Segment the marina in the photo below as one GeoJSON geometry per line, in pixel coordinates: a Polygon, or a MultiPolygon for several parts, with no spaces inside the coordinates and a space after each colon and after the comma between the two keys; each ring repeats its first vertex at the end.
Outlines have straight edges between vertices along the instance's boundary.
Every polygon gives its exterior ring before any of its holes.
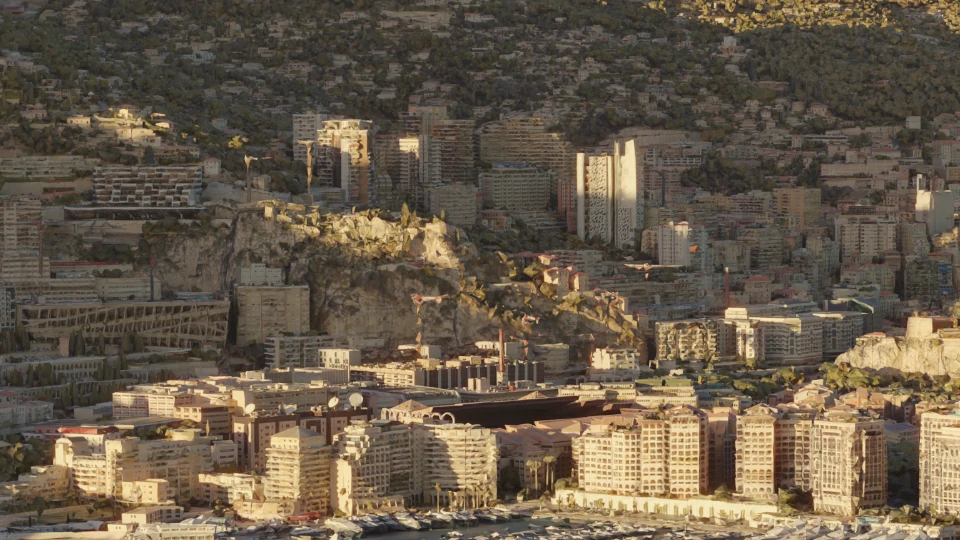
{"type": "Polygon", "coordinates": [[[300,540],[352,540],[370,537],[386,540],[612,540],[624,538],[660,539],[693,538],[700,540],[741,539],[742,533],[693,531],[680,524],[668,527],[645,525],[605,519],[572,519],[564,517],[535,517],[531,514],[496,508],[479,511],[442,511],[381,513],[346,517],[337,517],[294,525],[276,521],[238,528],[233,531],[222,532],[217,535],[221,540],[266,540],[276,538],[294,538],[300,540]]]}

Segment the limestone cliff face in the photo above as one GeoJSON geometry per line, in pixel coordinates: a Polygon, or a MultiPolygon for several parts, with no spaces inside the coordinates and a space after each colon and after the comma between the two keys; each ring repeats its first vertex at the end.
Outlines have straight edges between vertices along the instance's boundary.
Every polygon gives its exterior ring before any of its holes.
{"type": "Polygon", "coordinates": [[[846,363],[854,367],[879,369],[886,368],[894,368],[904,372],[914,372],[925,373],[931,376],[960,374],[960,340],[942,338],[937,334],[931,334],[923,338],[906,338],[882,336],[866,336],[860,339],[857,346],[836,358],[836,364],[846,363]]]}
{"type": "Polygon", "coordinates": [[[634,324],[606,300],[592,296],[556,298],[549,289],[541,291],[532,283],[484,284],[503,273],[500,261],[493,255],[481,255],[458,229],[439,221],[427,222],[408,216],[396,221],[369,212],[340,215],[303,214],[302,208],[266,200],[256,209],[215,208],[215,218],[207,224],[173,234],[158,233],[146,236],[157,258],[155,274],[165,290],[231,290],[237,281],[240,268],[256,262],[288,268],[287,284],[311,287],[311,328],[333,334],[345,333],[384,338],[389,345],[414,342],[418,330],[416,310],[411,295],[445,296],[440,303],[425,303],[421,310],[424,343],[455,346],[496,337],[499,327],[506,327],[512,337],[529,337],[537,341],[596,342],[597,346],[619,344],[643,347],[634,324]]]}

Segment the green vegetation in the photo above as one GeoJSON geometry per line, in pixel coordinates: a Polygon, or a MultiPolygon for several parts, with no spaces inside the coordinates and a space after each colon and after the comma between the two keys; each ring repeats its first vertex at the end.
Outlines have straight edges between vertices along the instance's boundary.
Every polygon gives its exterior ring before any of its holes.
{"type": "Polygon", "coordinates": [[[19,435],[7,436],[5,442],[10,445],[0,448],[0,482],[16,480],[19,475],[30,471],[32,466],[51,464],[53,459],[54,443],[43,438],[26,441],[19,435]]]}

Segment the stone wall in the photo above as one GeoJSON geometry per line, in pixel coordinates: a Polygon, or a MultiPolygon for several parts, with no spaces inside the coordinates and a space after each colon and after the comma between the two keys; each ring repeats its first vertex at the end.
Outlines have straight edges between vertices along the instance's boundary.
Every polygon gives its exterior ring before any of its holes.
{"type": "Polygon", "coordinates": [[[566,489],[558,489],[553,499],[554,504],[584,508],[600,508],[628,512],[652,513],[673,516],[691,516],[697,518],[717,518],[731,520],[756,520],[763,514],[778,513],[777,505],[752,502],[721,501],[708,499],[675,499],[656,497],[621,495],[614,495],[602,493],[590,493],[578,490],[566,489]]]}

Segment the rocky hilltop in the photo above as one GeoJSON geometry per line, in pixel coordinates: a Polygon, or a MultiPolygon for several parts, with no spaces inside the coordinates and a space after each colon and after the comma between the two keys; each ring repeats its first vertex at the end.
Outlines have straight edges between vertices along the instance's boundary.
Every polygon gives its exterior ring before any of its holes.
{"type": "Polygon", "coordinates": [[[527,276],[512,280],[507,257],[478,251],[460,230],[439,220],[427,221],[405,211],[399,217],[376,211],[335,214],[307,213],[303,206],[267,200],[253,206],[235,207],[222,203],[208,205],[208,214],[195,225],[183,229],[158,223],[143,228],[147,247],[156,259],[155,275],[166,291],[189,290],[231,290],[238,280],[240,268],[258,262],[287,268],[286,283],[311,287],[311,329],[333,334],[348,333],[384,338],[389,346],[415,341],[418,327],[413,295],[442,297],[439,302],[425,303],[421,310],[424,342],[451,347],[496,337],[499,327],[506,327],[511,338],[529,338],[539,342],[572,342],[573,346],[612,345],[635,346],[645,350],[632,318],[622,312],[616,299],[598,295],[572,293],[559,298],[551,287],[527,276]]]}
{"type": "Polygon", "coordinates": [[[860,338],[856,346],[836,359],[837,364],[848,364],[852,367],[877,369],[893,368],[903,372],[925,373],[930,376],[948,375],[953,376],[960,375],[960,336],[954,328],[917,336],[908,333],[906,337],[897,337],[880,334],[870,334],[860,338]]]}

